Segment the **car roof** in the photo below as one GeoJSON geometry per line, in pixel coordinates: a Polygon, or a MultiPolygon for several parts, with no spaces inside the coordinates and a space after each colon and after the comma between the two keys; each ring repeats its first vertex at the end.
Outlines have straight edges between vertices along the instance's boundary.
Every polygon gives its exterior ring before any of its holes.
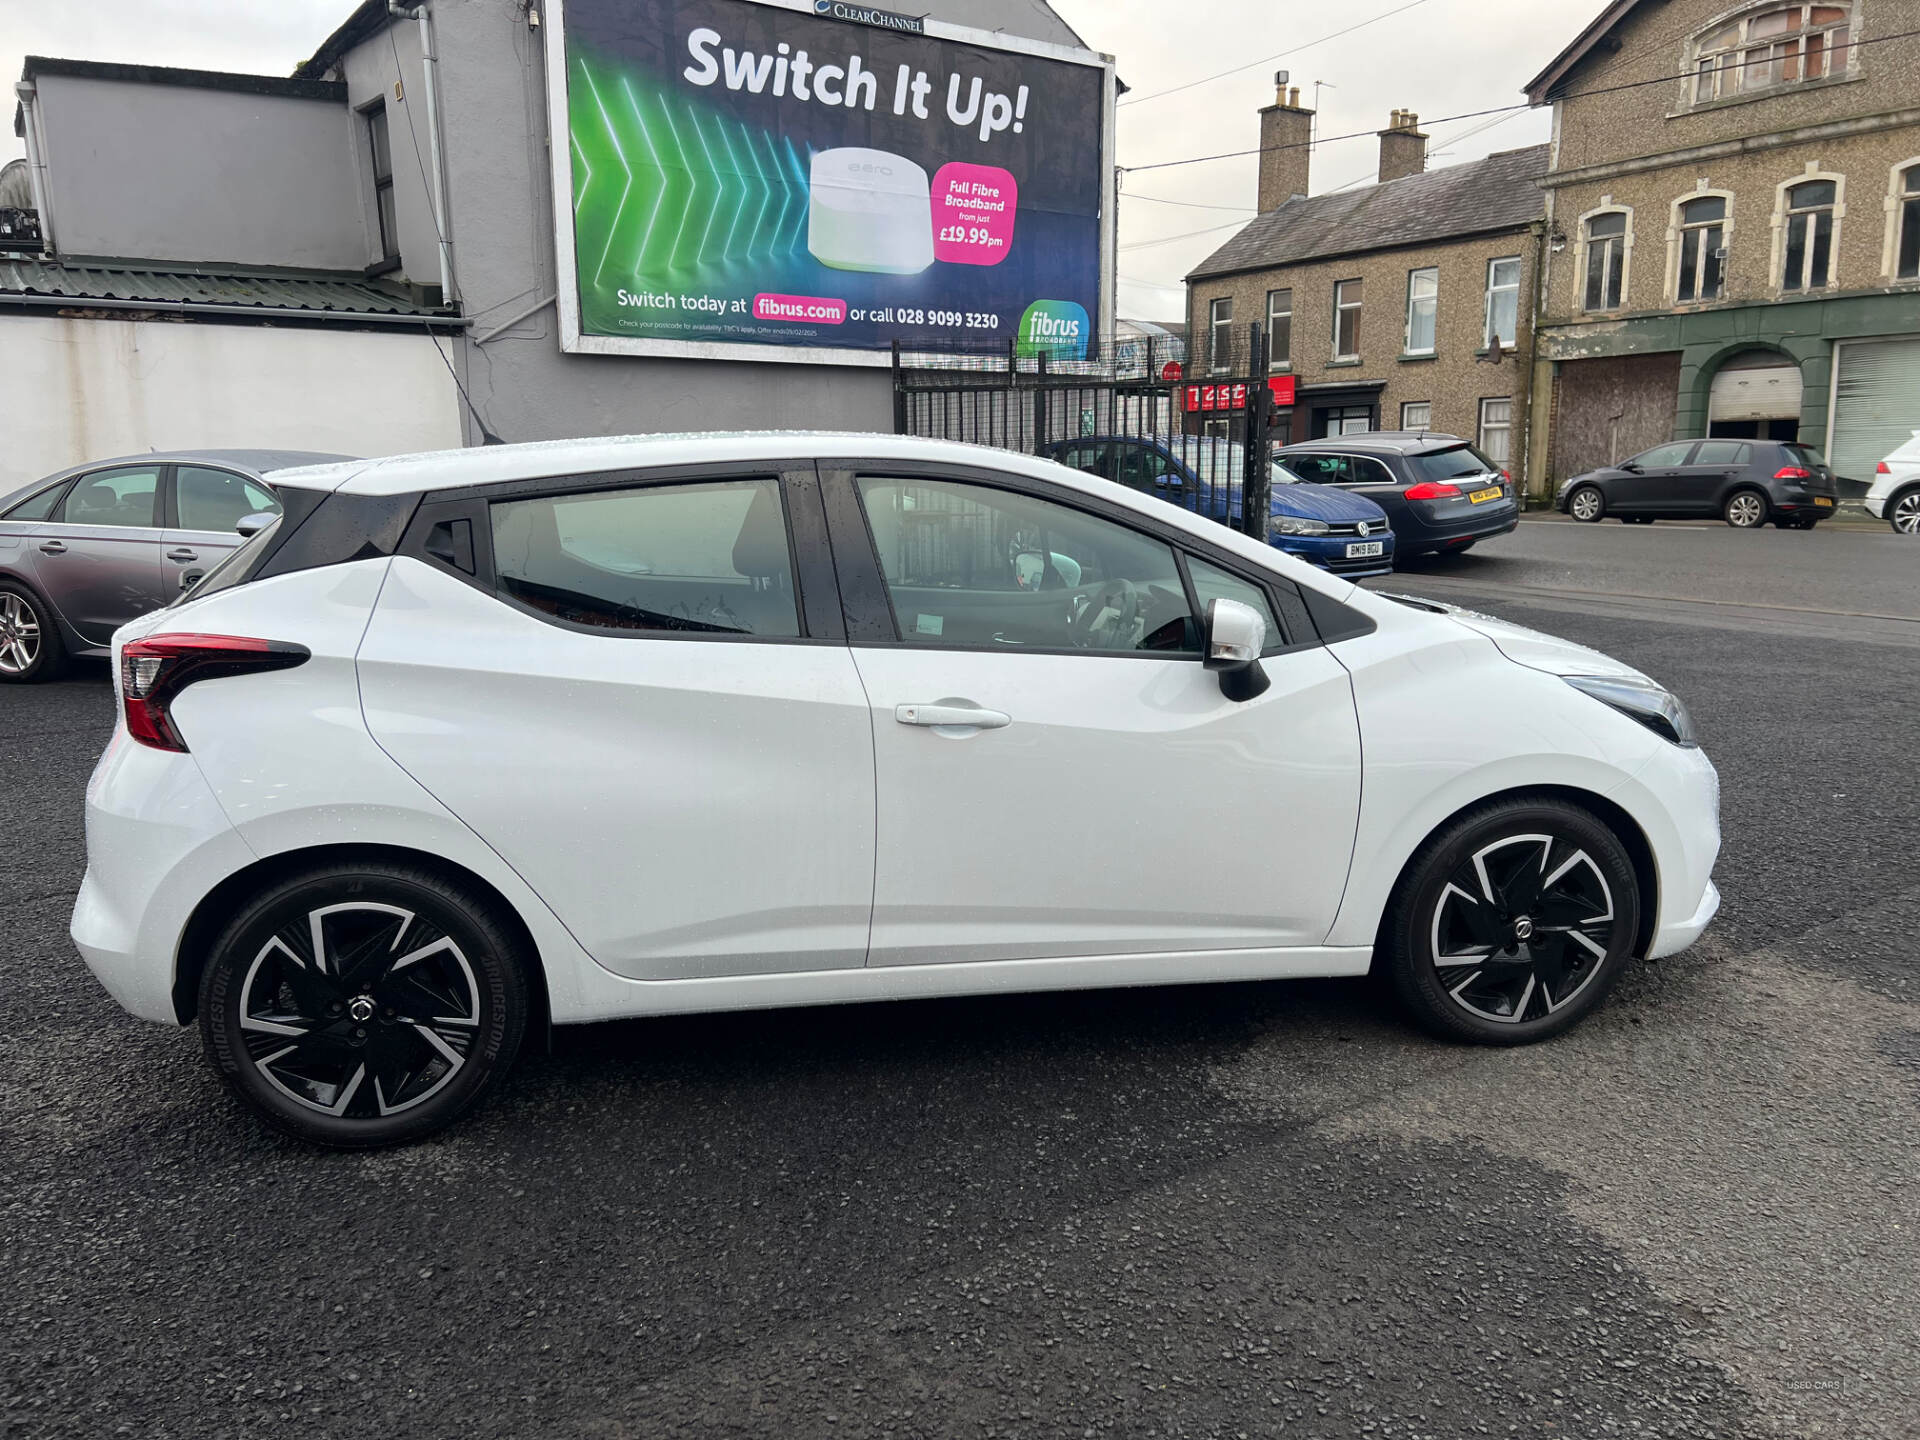
{"type": "Polygon", "coordinates": [[[93,459],[41,477],[0,496],[0,509],[17,497],[24,497],[45,487],[93,470],[126,465],[161,463],[190,464],[205,462],[242,470],[261,477],[283,470],[353,460],[351,456],[329,452],[260,448],[207,448],[148,452],[93,459]]]}
{"type": "Polygon", "coordinates": [[[1389,431],[1371,431],[1358,434],[1307,441],[1280,447],[1279,453],[1309,453],[1317,451],[1370,451],[1399,454],[1429,454],[1461,447],[1470,444],[1465,438],[1441,432],[1389,431]]]}

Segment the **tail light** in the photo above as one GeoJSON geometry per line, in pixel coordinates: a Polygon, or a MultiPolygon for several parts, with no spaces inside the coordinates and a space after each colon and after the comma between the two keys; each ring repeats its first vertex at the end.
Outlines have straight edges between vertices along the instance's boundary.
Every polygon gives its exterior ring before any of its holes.
{"type": "Polygon", "coordinates": [[[189,749],[171,718],[169,706],[181,691],[197,681],[290,668],[306,662],[311,652],[302,646],[253,638],[189,633],[172,633],[131,641],[122,646],[120,664],[120,689],[127,729],[135,741],[153,748],[184,753],[189,749]]]}
{"type": "Polygon", "coordinates": [[[1877,463],[1875,474],[1879,475],[1890,475],[1892,472],[1887,462],[1883,460],[1877,463]]]}
{"type": "Polygon", "coordinates": [[[1797,466],[1784,466],[1776,472],[1773,478],[1779,480],[1804,480],[1812,478],[1813,472],[1805,467],[1797,466]]]}
{"type": "Polygon", "coordinates": [[[1408,500],[1427,500],[1461,496],[1462,492],[1457,486],[1442,482],[1422,482],[1411,487],[1404,492],[1404,497],[1408,500]]]}

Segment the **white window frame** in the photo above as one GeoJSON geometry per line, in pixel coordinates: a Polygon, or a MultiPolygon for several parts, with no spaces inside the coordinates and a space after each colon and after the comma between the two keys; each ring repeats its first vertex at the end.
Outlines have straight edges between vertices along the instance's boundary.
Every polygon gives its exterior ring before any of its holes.
{"type": "Polygon", "coordinates": [[[1502,337],[1502,347],[1510,349],[1517,343],[1521,307],[1520,294],[1524,279],[1523,257],[1516,255],[1491,258],[1487,264],[1483,324],[1483,349],[1490,349],[1494,336],[1494,301],[1496,295],[1510,291],[1514,298],[1514,335],[1510,338],[1502,337]],[[1497,285],[1495,281],[1495,267],[1507,264],[1514,265],[1514,279],[1511,285],[1497,285]]]}
{"type": "Polygon", "coordinates": [[[1806,84],[1848,78],[1858,74],[1862,6],[1855,0],[1802,0],[1798,3],[1753,3],[1724,12],[1693,34],[1685,50],[1685,107],[1691,108],[1768,94],[1806,84]],[[1799,10],[1802,26],[1778,37],[1752,37],[1749,30],[1754,21],[1790,10],[1799,10]],[[1805,76],[1805,38],[1810,34],[1823,36],[1820,76],[1805,76]],[[1835,73],[1827,41],[1839,30],[1847,31],[1844,68],[1835,73]],[[1741,35],[1731,47],[1707,51],[1706,41],[1728,27],[1738,25],[1741,35]],[[1808,27],[1812,10],[1837,7],[1848,11],[1845,20],[1808,27]],[[1774,71],[1786,67],[1790,48],[1792,65],[1803,73],[1774,79],[1774,71]],[[1775,52],[1756,63],[1761,51],[1775,52]]]}
{"type": "Polygon", "coordinates": [[[1432,427],[1432,403],[1428,401],[1415,402],[1405,401],[1400,406],[1400,430],[1405,431],[1430,431],[1432,427]],[[1416,409],[1424,410],[1426,414],[1416,424],[1409,412],[1416,409]]]}
{"type": "Polygon", "coordinates": [[[1630,307],[1633,250],[1635,227],[1633,206],[1615,203],[1612,196],[1606,194],[1594,208],[1580,215],[1577,220],[1579,241],[1576,262],[1573,267],[1573,313],[1577,315],[1601,315],[1615,313],[1630,307]],[[1624,232],[1622,236],[1620,302],[1617,306],[1589,310],[1585,303],[1588,265],[1589,227],[1592,220],[1610,214],[1621,214],[1624,218],[1624,232]]]}
{"type": "MultiPolygon", "coordinates": [[[[1839,288],[1846,195],[1844,175],[1820,169],[1818,161],[1809,161],[1804,172],[1782,181],[1775,187],[1775,202],[1771,225],[1772,239],[1770,254],[1768,293],[1773,297],[1826,293],[1839,288]],[[1789,219],[1788,196],[1793,189],[1803,184],[1827,180],[1835,185],[1835,198],[1832,208],[1832,229],[1827,280],[1824,285],[1787,290],[1783,284],[1789,219]]],[[[1812,263],[1810,245],[1807,251],[1807,264],[1812,263]]]]}
{"type": "Polygon", "coordinates": [[[1267,291],[1267,331],[1269,351],[1269,368],[1272,373],[1291,371],[1291,340],[1293,309],[1292,286],[1273,288],[1267,291]],[[1287,344],[1284,354],[1274,345],[1275,321],[1278,316],[1284,316],[1287,323],[1287,344]],[[1276,309],[1275,296],[1287,296],[1285,310],[1276,309]]]}
{"type": "Polygon", "coordinates": [[[1231,366],[1231,332],[1234,304],[1232,296],[1211,298],[1208,303],[1208,367],[1211,374],[1225,373],[1231,366]],[[1226,332],[1226,345],[1222,345],[1222,330],[1226,332]]]}
{"type": "MultiPolygon", "coordinates": [[[[1883,203],[1886,219],[1881,272],[1883,279],[1889,284],[1907,284],[1920,282],[1920,275],[1901,278],[1897,272],[1903,211],[1908,200],[1920,201],[1920,154],[1890,165],[1887,191],[1883,203]],[[1916,177],[1916,188],[1910,191],[1905,188],[1905,178],[1910,172],[1916,177]]],[[[1920,206],[1916,206],[1915,226],[1920,229],[1920,206]]]]}
{"type": "Polygon", "coordinates": [[[1334,301],[1331,340],[1334,361],[1359,361],[1360,328],[1364,303],[1364,277],[1351,277],[1334,282],[1333,295],[1334,301]],[[1354,313],[1353,338],[1354,348],[1352,352],[1342,352],[1340,348],[1340,334],[1342,317],[1349,310],[1354,313]],[[1344,298],[1348,286],[1360,286],[1360,299],[1349,304],[1344,298]]]}
{"type": "Polygon", "coordinates": [[[1678,198],[1671,206],[1667,236],[1668,260],[1665,293],[1676,306],[1715,303],[1728,299],[1729,265],[1735,221],[1735,196],[1730,190],[1707,188],[1703,186],[1678,198]],[[1721,248],[1728,250],[1728,258],[1722,262],[1719,294],[1709,299],[1696,298],[1685,301],[1679,299],[1686,231],[1709,228],[1714,223],[1721,227],[1721,248]],[[1723,220],[1689,227],[1683,219],[1685,207],[1693,201],[1716,197],[1724,202],[1725,212],[1723,220]]]}
{"type": "Polygon", "coordinates": [[[1406,290],[1406,323],[1403,338],[1403,355],[1425,357],[1435,355],[1437,348],[1439,267],[1431,266],[1408,271],[1406,290]],[[1415,349],[1413,342],[1415,321],[1418,309],[1423,304],[1430,312],[1434,341],[1423,348],[1415,349]],[[1424,281],[1431,284],[1430,294],[1417,295],[1417,287],[1424,281]]]}
{"type": "Polygon", "coordinates": [[[1512,473],[1513,396],[1501,397],[1484,397],[1479,401],[1478,414],[1477,447],[1505,471],[1512,473]],[[1506,405],[1508,414],[1503,422],[1491,425],[1488,419],[1489,405],[1506,405]],[[1502,433],[1505,438],[1500,448],[1505,451],[1505,455],[1495,455],[1487,437],[1494,432],[1502,433]]]}

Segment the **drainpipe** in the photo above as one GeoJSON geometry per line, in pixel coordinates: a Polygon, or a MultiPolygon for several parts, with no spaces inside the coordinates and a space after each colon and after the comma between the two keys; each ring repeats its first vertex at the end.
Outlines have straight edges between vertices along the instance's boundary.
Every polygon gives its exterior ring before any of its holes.
{"type": "Polygon", "coordinates": [[[396,0],[387,0],[390,16],[417,21],[421,47],[427,123],[429,132],[430,202],[434,213],[443,304],[451,305],[457,302],[454,286],[443,167],[439,139],[437,113],[437,63],[427,5],[423,3],[409,9],[396,0]]]}
{"type": "Polygon", "coordinates": [[[30,179],[45,253],[50,255],[57,254],[53,218],[47,201],[44,157],[39,142],[37,116],[37,90],[31,81],[16,82],[14,89],[22,108],[30,179]]]}

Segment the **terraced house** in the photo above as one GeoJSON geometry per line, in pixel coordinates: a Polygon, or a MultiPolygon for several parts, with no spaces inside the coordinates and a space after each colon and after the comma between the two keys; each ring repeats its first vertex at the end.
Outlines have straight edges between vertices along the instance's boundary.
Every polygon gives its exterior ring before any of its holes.
{"type": "Polygon", "coordinates": [[[1530,489],[1672,440],[1700,437],[1797,439],[1823,451],[1856,495],[1870,481],[1876,461],[1920,426],[1920,0],[1749,0],[1614,0],[1526,89],[1534,104],[1554,106],[1554,140],[1545,186],[1547,231],[1532,383],[1535,431],[1551,437],[1529,454],[1530,489]]]}
{"type": "Polygon", "coordinates": [[[1260,213],[1187,276],[1193,374],[1244,373],[1249,327],[1256,322],[1270,339],[1268,370],[1281,381],[1275,439],[1285,442],[1377,429],[1429,429],[1473,438],[1489,456],[1518,474],[1526,450],[1532,304],[1545,203],[1537,182],[1548,166],[1547,146],[1535,146],[1429,172],[1417,116],[1397,110],[1381,133],[1376,183],[1308,196],[1311,111],[1300,107],[1296,88],[1261,111],[1260,213]]]}

